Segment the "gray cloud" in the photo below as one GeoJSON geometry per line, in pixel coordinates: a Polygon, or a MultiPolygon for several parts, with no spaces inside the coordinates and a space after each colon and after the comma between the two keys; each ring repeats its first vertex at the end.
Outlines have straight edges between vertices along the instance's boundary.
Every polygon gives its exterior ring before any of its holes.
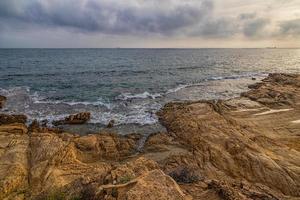
{"type": "Polygon", "coordinates": [[[140,0],[131,0],[121,3],[124,1],[90,0],[85,1],[69,0],[60,1],[54,0],[46,0],[42,1],[34,0],[29,0],[17,3],[17,0],[2,0],[0,3],[0,17],[4,20],[10,19],[18,22],[34,24],[53,27],[65,27],[85,32],[99,32],[111,34],[149,33],[168,34],[172,34],[189,26],[193,26],[201,23],[209,15],[213,8],[212,0],[191,0],[187,1],[173,0],[167,0],[163,2],[159,0],[146,1],[140,0]]]}
{"type": "Polygon", "coordinates": [[[280,24],[280,30],[279,34],[282,35],[296,36],[300,37],[300,18],[299,18],[297,19],[296,19],[285,21],[281,23],[280,24]]]}
{"type": "Polygon", "coordinates": [[[28,31],[55,29],[72,32],[87,33],[98,33],[116,36],[135,36],[139,37],[143,36],[177,36],[211,38],[228,38],[237,35],[242,35],[248,38],[257,38],[259,39],[274,36],[286,37],[287,35],[300,36],[300,19],[287,21],[281,23],[274,29],[267,33],[266,30],[273,21],[272,17],[266,18],[260,11],[254,12],[243,10],[232,14],[218,15],[215,6],[216,0],[128,0],[124,1],[118,0],[0,0],[0,32],[9,36],[9,33],[17,33],[21,30],[28,31]],[[279,32],[275,30],[279,27],[279,32]]]}
{"type": "Polygon", "coordinates": [[[244,20],[252,19],[256,17],[256,13],[243,13],[239,15],[239,19],[244,20]]]}
{"type": "Polygon", "coordinates": [[[256,19],[252,19],[246,22],[243,27],[243,32],[245,36],[250,37],[255,37],[262,36],[263,34],[263,32],[268,24],[269,24],[269,20],[264,18],[258,18],[256,19]]]}
{"type": "Polygon", "coordinates": [[[204,22],[195,27],[194,28],[190,34],[190,35],[195,36],[200,36],[212,38],[224,38],[232,36],[238,33],[238,29],[237,24],[235,24],[233,20],[229,18],[228,19],[224,18],[225,19],[220,18],[222,19],[215,19],[207,20],[204,22]]]}

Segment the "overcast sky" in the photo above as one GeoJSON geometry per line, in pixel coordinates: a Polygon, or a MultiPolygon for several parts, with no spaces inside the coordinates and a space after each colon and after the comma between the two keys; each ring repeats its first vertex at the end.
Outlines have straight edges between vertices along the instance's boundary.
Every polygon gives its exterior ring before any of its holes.
{"type": "Polygon", "coordinates": [[[300,47],[300,0],[0,0],[0,47],[159,47],[182,47],[186,48],[209,47],[268,47],[272,46],[283,47],[300,47]]]}

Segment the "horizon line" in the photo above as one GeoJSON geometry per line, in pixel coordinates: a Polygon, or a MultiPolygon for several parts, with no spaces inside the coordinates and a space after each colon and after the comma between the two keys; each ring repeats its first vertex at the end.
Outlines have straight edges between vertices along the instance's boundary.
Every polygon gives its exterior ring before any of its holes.
{"type": "Polygon", "coordinates": [[[0,49],[274,49],[300,49],[300,47],[0,47],[0,49]]]}

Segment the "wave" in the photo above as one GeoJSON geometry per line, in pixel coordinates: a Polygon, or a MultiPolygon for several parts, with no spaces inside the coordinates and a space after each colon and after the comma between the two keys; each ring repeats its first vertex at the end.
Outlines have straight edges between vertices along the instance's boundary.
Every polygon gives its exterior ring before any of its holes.
{"type": "MultiPolygon", "coordinates": [[[[112,118],[115,122],[115,125],[133,124],[144,125],[149,125],[154,124],[158,122],[158,118],[155,113],[160,109],[162,105],[158,104],[150,104],[146,105],[140,104],[142,105],[135,105],[132,110],[120,112],[117,111],[99,112],[88,109],[89,110],[84,110],[91,113],[91,118],[88,123],[94,124],[98,124],[107,125],[112,118]]],[[[77,111],[73,111],[69,113],[59,114],[48,113],[48,114],[43,113],[39,113],[37,118],[37,114],[36,110],[31,112],[27,112],[26,114],[28,117],[28,125],[36,118],[39,122],[45,122],[46,120],[48,126],[53,126],[51,122],[63,119],[71,114],[77,113],[77,111]]]]}
{"type": "Polygon", "coordinates": [[[231,80],[244,78],[251,77],[264,77],[268,75],[269,74],[264,72],[262,73],[253,73],[241,75],[231,76],[221,76],[211,77],[203,80],[198,83],[184,84],[182,84],[174,88],[167,90],[166,94],[175,93],[179,91],[180,90],[191,87],[200,86],[204,84],[205,82],[210,81],[227,80],[231,80]]]}
{"type": "Polygon", "coordinates": [[[127,93],[123,93],[117,97],[117,99],[122,100],[140,99],[144,99],[148,98],[155,99],[161,97],[162,95],[158,93],[152,94],[148,92],[144,92],[144,93],[135,94],[127,93]]]}
{"type": "Polygon", "coordinates": [[[94,102],[88,101],[70,101],[54,100],[46,100],[34,99],[34,101],[33,102],[37,104],[64,104],[72,106],[80,105],[89,106],[103,106],[107,108],[107,109],[111,109],[115,106],[114,105],[110,103],[106,103],[100,100],[94,102]]]}

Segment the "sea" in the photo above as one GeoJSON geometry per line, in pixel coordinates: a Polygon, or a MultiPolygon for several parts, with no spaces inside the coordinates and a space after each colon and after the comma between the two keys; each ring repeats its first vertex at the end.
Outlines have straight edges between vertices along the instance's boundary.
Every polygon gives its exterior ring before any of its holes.
{"type": "Polygon", "coordinates": [[[160,127],[156,113],[168,102],[207,99],[225,99],[238,96],[242,92],[248,90],[247,86],[266,77],[270,73],[276,72],[291,73],[300,73],[300,49],[126,49],[117,48],[113,49],[0,49],[0,94],[5,96],[9,99],[1,112],[13,114],[26,114],[30,122],[35,119],[46,122],[51,126],[53,120],[61,119],[68,115],[80,112],[90,112],[92,117],[88,124],[83,127],[78,125],[75,132],[93,132],[105,127],[108,122],[113,119],[115,123],[116,130],[122,133],[133,132],[143,127],[148,127],[149,131],[156,131],[160,127]]]}

